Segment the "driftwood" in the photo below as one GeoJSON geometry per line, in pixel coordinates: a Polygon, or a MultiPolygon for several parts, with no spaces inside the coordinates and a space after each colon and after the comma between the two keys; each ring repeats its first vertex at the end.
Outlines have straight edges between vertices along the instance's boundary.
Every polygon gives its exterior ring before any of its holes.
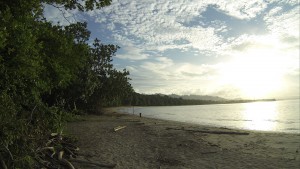
{"type": "Polygon", "coordinates": [[[126,128],[126,126],[117,126],[119,127],[115,127],[114,130],[115,132],[122,129],[126,128]]]}
{"type": "Polygon", "coordinates": [[[190,129],[178,128],[173,128],[167,127],[166,130],[182,130],[192,132],[197,132],[211,134],[223,134],[238,135],[249,135],[249,133],[245,132],[241,132],[225,131],[217,131],[201,130],[194,130],[190,129]]]}
{"type": "Polygon", "coordinates": [[[70,169],[75,169],[75,167],[67,160],[63,158],[64,151],[60,151],[58,155],[58,159],[62,164],[66,166],[70,169]]]}
{"type": "Polygon", "coordinates": [[[71,140],[67,138],[64,138],[61,133],[52,133],[49,139],[45,145],[45,147],[42,147],[36,150],[37,156],[36,154],[36,159],[39,164],[43,167],[50,169],[61,168],[61,166],[65,166],[65,168],[71,169],[75,169],[75,167],[66,159],[75,158],[79,149],[79,148],[71,144],[71,140]]]}
{"type": "MultiPolygon", "coordinates": [[[[45,147],[43,147],[39,148],[36,152],[37,154],[36,159],[38,163],[39,163],[41,168],[54,169],[60,168],[63,167],[67,169],[75,169],[74,165],[72,164],[73,162],[82,163],[88,165],[102,167],[110,168],[114,168],[117,164],[104,164],[76,159],[78,155],[79,148],[71,143],[75,142],[65,137],[60,133],[52,133],[45,147]]],[[[3,160],[0,153],[0,168],[7,169],[6,165],[3,160]]],[[[125,128],[127,126],[118,126],[115,131],[125,128]]]]}
{"type": "Polygon", "coordinates": [[[70,159],[70,161],[84,164],[98,166],[100,167],[113,168],[117,165],[115,164],[103,164],[94,162],[86,161],[78,159],[70,159]]]}

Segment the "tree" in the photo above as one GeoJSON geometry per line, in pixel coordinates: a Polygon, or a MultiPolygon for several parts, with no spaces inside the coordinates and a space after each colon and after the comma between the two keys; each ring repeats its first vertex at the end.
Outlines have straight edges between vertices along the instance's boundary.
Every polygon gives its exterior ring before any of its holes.
{"type": "Polygon", "coordinates": [[[8,168],[32,168],[38,165],[36,159],[36,151],[40,145],[44,145],[49,133],[61,131],[66,116],[66,112],[79,108],[84,110],[89,105],[98,104],[92,101],[100,99],[104,105],[108,105],[119,104],[121,98],[130,93],[132,89],[130,85],[127,71],[117,71],[111,63],[112,57],[115,53],[118,47],[114,45],[106,45],[101,43],[96,39],[93,47],[88,45],[90,34],[86,27],[86,23],[77,23],[64,26],[53,25],[44,18],[43,13],[43,4],[49,4],[61,9],[78,9],[82,11],[87,11],[96,8],[101,8],[110,4],[111,0],[88,0],[84,1],[74,0],[11,0],[11,1],[0,1],[0,107],[0,163],[6,164],[8,168]]]}

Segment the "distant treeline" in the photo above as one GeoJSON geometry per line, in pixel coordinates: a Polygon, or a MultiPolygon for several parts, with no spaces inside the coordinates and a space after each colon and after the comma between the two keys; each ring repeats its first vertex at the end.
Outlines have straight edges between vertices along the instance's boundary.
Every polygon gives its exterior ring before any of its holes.
{"type": "Polygon", "coordinates": [[[275,101],[275,99],[269,99],[249,100],[217,100],[219,101],[213,100],[196,100],[192,99],[174,98],[166,95],[156,94],[150,95],[135,93],[133,93],[132,97],[128,97],[125,101],[124,99],[123,105],[140,106],[168,106],[187,105],[198,105],[217,104],[223,104],[242,103],[250,102],[263,101],[275,101]]]}

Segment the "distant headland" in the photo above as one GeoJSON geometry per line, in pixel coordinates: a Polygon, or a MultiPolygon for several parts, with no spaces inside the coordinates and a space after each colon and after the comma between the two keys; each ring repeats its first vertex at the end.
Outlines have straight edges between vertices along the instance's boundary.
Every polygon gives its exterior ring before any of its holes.
{"type": "Polygon", "coordinates": [[[223,104],[244,103],[250,102],[269,101],[275,101],[277,100],[273,98],[271,99],[227,99],[220,97],[216,96],[200,95],[177,95],[173,94],[169,95],[159,94],[146,94],[134,93],[131,98],[124,100],[124,105],[141,106],[168,106],[189,105],[197,105],[218,104],[223,104]]]}

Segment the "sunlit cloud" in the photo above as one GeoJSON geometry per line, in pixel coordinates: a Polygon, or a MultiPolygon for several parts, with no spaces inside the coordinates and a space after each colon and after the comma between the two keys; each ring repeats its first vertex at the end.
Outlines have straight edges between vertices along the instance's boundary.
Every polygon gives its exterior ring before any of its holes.
{"type": "Polygon", "coordinates": [[[143,60],[148,58],[148,54],[143,53],[143,51],[142,50],[131,45],[125,45],[123,46],[124,50],[124,54],[120,54],[116,55],[116,57],[122,59],[139,60],[143,60]]]}
{"type": "Polygon", "coordinates": [[[300,7],[298,6],[288,11],[284,13],[280,12],[280,9],[276,8],[274,10],[276,11],[272,11],[264,18],[268,26],[269,31],[273,34],[275,34],[283,36],[291,36],[297,38],[299,43],[299,15],[300,7]]]}
{"type": "Polygon", "coordinates": [[[241,19],[250,19],[255,17],[259,14],[267,7],[267,3],[265,1],[261,0],[255,0],[251,1],[245,0],[241,0],[237,1],[233,0],[221,0],[216,3],[222,11],[223,10],[230,15],[241,19]]]}

